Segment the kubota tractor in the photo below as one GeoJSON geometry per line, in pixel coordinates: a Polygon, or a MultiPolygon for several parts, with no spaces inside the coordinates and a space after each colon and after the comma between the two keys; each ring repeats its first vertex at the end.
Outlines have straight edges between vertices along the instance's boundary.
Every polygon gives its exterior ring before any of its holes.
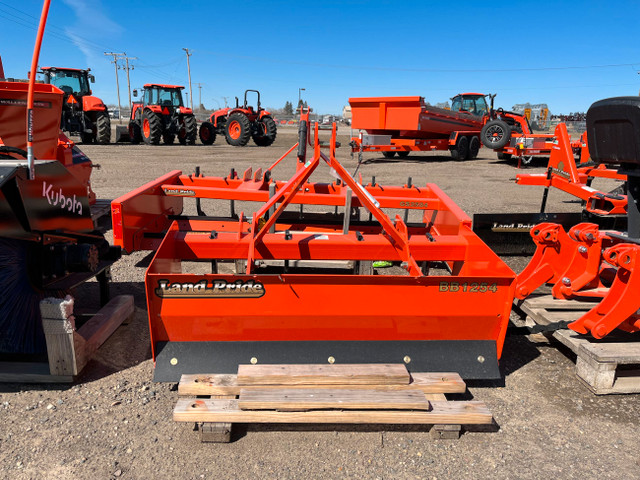
{"type": "Polygon", "coordinates": [[[83,143],[92,143],[109,144],[111,139],[111,126],[107,107],[100,98],[93,96],[89,84],[95,82],[95,77],[89,73],[90,69],[83,70],[79,69],[52,67],[42,67],[41,72],[44,76],[45,83],[54,85],[64,92],[63,106],[61,118],[61,129],[72,134],[79,134],[83,143]]]}
{"type": "MultiPolygon", "coordinates": [[[[194,144],[197,133],[197,127],[196,120],[191,109],[184,106],[181,91],[183,86],[153,84],[145,84],[141,102],[133,103],[129,125],[129,136],[132,143],[138,143],[142,140],[148,144],[158,145],[161,139],[167,144],[172,144],[176,136],[181,144],[194,144]]],[[[134,98],[138,92],[134,90],[134,98]]]]}
{"type": "Polygon", "coordinates": [[[236,107],[228,107],[215,111],[211,116],[209,122],[203,122],[200,128],[199,135],[203,144],[210,145],[214,143],[217,134],[224,135],[228,144],[235,146],[245,146],[251,137],[257,146],[270,146],[275,140],[277,133],[277,126],[270,113],[261,108],[260,97],[260,92],[256,90],[246,90],[244,94],[244,104],[240,107],[238,97],[236,97],[236,107]],[[255,92],[257,96],[257,110],[247,104],[247,96],[248,92],[255,92]]]}

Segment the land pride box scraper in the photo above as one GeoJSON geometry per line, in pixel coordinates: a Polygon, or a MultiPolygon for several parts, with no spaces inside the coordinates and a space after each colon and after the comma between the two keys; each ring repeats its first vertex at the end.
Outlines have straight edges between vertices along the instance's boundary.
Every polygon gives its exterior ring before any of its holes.
{"type": "Polygon", "coordinates": [[[156,250],[145,279],[156,381],[177,381],[182,373],[235,372],[239,363],[404,363],[412,371],[457,371],[467,379],[495,379],[501,376],[498,368],[514,293],[514,273],[471,231],[471,220],[435,185],[382,186],[374,180],[366,184],[352,176],[336,159],[336,128],[334,123],[329,142],[318,140],[318,125],[309,123],[308,112],[301,113],[299,141],[268,169],[216,177],[173,171],[112,202],[114,241],[126,250],[156,250]],[[275,181],[271,176],[277,164],[297,149],[297,171],[288,181],[275,181]],[[200,199],[230,200],[232,213],[224,218],[205,216],[200,199]],[[309,177],[323,164],[338,178],[332,183],[309,182],[309,177]],[[385,209],[418,210],[419,221],[412,223],[398,215],[392,221],[385,209]],[[247,215],[233,211],[235,201],[258,202],[257,211],[247,215]],[[395,263],[389,274],[377,275],[370,262],[380,259],[395,263]],[[198,216],[183,216],[184,198],[195,198],[198,216]]]}

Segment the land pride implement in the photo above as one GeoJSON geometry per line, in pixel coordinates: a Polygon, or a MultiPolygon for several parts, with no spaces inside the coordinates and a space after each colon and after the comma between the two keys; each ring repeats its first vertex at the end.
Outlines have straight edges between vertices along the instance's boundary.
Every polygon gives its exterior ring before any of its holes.
{"type": "Polygon", "coordinates": [[[581,334],[590,334],[597,339],[601,339],[617,329],[632,332],[640,331],[640,300],[638,296],[640,285],[640,266],[635,266],[640,260],[640,210],[638,204],[640,197],[640,99],[636,97],[616,97],[595,102],[587,112],[587,129],[589,149],[593,162],[598,166],[617,167],[615,174],[626,177],[628,194],[620,197],[620,205],[608,197],[585,195],[588,210],[597,210],[603,213],[626,212],[627,226],[625,230],[604,230],[594,223],[581,223],[568,230],[558,223],[542,223],[532,229],[531,234],[536,246],[535,254],[528,265],[517,277],[516,297],[523,300],[544,284],[551,286],[553,297],[563,299],[576,299],[593,302],[593,307],[578,319],[569,324],[570,328],[581,334]]]}
{"type": "Polygon", "coordinates": [[[586,131],[580,139],[585,145],[581,150],[580,161],[576,162],[574,154],[576,145],[570,139],[565,123],[559,123],[555,130],[548,164],[545,173],[526,173],[518,174],[515,180],[518,185],[530,186],[534,185],[544,187],[539,211],[534,213],[497,213],[475,214],[473,218],[473,230],[499,254],[532,254],[536,246],[531,242],[529,233],[534,226],[543,222],[558,223],[567,231],[578,223],[585,222],[595,223],[602,229],[626,230],[627,221],[627,196],[624,192],[627,178],[625,173],[611,168],[602,162],[596,162],[590,159],[586,131]],[[551,187],[579,200],[582,204],[581,211],[557,213],[547,212],[547,200],[551,187]],[[604,179],[616,181],[620,183],[611,193],[595,189],[593,181],[600,181],[604,179]]]}
{"type": "Polygon", "coordinates": [[[310,123],[308,110],[301,113],[298,142],[267,169],[248,170],[239,175],[233,168],[225,178],[173,171],[111,202],[115,242],[127,251],[155,250],[145,280],[156,381],[177,381],[182,373],[233,373],[241,363],[404,363],[412,371],[456,371],[466,378],[499,379],[498,361],[501,355],[514,292],[514,273],[472,232],[470,219],[435,184],[387,186],[353,177],[336,158],[336,128],[334,123],[329,141],[319,141],[319,125],[310,123]],[[230,202],[230,214],[221,218],[206,215],[203,199],[230,202]],[[288,181],[275,181],[276,166],[288,156],[296,160],[296,172],[288,181]],[[337,179],[330,183],[310,181],[312,173],[327,167],[337,179]],[[382,274],[371,266],[377,259],[391,262],[395,266],[382,274]],[[252,212],[236,212],[235,202],[253,202],[252,212]],[[194,199],[196,216],[183,214],[186,200],[194,199]],[[407,212],[392,219],[386,212],[392,209],[407,212]]]}

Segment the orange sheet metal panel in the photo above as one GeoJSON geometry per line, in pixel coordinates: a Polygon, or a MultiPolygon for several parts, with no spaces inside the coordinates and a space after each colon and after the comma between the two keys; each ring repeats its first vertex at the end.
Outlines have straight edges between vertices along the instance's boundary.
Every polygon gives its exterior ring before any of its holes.
{"type": "MultiPolygon", "coordinates": [[[[36,159],[45,160],[56,159],[62,107],[63,92],[56,87],[48,84],[36,83],[34,97],[33,141],[34,155],[36,159]]],[[[26,114],[28,83],[24,82],[0,82],[0,136],[5,145],[20,148],[26,151],[26,114]]]]}

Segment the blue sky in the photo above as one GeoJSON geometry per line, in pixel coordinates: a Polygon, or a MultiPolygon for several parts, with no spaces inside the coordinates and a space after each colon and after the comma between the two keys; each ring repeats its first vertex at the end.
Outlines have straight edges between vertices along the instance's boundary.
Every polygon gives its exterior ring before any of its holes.
{"type": "MultiPolygon", "coordinates": [[[[297,102],[298,88],[304,88],[303,97],[318,113],[339,113],[351,96],[423,95],[430,103],[442,102],[462,91],[497,93],[496,105],[509,108],[516,103],[547,103],[554,114],[585,110],[596,100],[610,96],[637,95],[640,88],[640,40],[636,29],[640,11],[639,1],[593,2],[516,2],[413,1],[229,2],[203,2],[92,0],[53,0],[39,64],[92,69],[96,77],[93,92],[109,103],[116,103],[115,72],[105,51],[124,52],[133,58],[132,88],[151,82],[188,85],[185,47],[192,50],[191,67],[196,102],[198,97],[197,81],[201,84],[202,103],[208,108],[224,106],[223,97],[241,96],[245,89],[260,89],[263,105],[280,109],[286,101],[297,102]]],[[[42,2],[0,0],[0,53],[7,76],[25,78],[30,62],[42,2]]],[[[126,75],[120,70],[121,100],[127,104],[126,75]]]]}

